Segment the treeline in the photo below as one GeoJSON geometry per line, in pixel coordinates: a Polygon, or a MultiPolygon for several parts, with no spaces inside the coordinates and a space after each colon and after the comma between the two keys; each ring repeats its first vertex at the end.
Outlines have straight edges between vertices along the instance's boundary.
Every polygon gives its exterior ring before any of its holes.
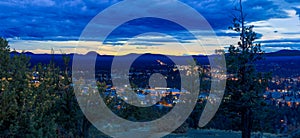
{"type": "Polygon", "coordinates": [[[59,68],[53,61],[48,64],[38,64],[31,68],[30,65],[29,58],[23,54],[16,54],[11,56],[11,52],[7,40],[0,38],[0,108],[0,137],[88,137],[90,129],[92,125],[90,124],[82,113],[78,105],[71,83],[72,82],[68,67],[69,57],[65,56],[63,58],[64,64],[67,65],[63,68],[59,68]]]}

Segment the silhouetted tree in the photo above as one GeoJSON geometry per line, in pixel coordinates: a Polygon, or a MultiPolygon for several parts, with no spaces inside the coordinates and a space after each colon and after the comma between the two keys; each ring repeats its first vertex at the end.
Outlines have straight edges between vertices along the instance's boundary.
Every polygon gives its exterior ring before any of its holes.
{"type": "Polygon", "coordinates": [[[242,4],[242,0],[239,0],[239,7],[234,9],[238,12],[238,16],[234,16],[233,21],[233,26],[228,28],[240,34],[240,41],[235,45],[231,45],[229,48],[229,53],[226,58],[227,62],[227,66],[228,72],[230,76],[227,82],[225,104],[227,104],[227,110],[232,113],[232,112],[236,113],[236,116],[239,116],[241,120],[240,128],[242,131],[242,138],[250,138],[254,119],[253,112],[260,108],[262,102],[262,95],[265,89],[268,78],[265,74],[260,73],[256,71],[255,66],[255,62],[263,59],[263,55],[264,53],[261,49],[261,45],[253,42],[257,39],[256,33],[253,31],[254,25],[246,25],[245,15],[242,4]]]}

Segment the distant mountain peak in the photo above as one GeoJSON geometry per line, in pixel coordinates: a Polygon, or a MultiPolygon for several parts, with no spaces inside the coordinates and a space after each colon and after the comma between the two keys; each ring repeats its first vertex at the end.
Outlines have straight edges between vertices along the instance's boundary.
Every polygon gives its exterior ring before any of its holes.
{"type": "Polygon", "coordinates": [[[34,55],[34,53],[30,52],[26,51],[28,52],[24,52],[24,54],[29,55],[34,55]]]}
{"type": "Polygon", "coordinates": [[[89,51],[91,52],[86,53],[86,55],[100,55],[98,53],[94,51],[89,51]]]}
{"type": "Polygon", "coordinates": [[[282,49],[284,50],[280,50],[275,52],[271,52],[266,54],[268,56],[300,56],[300,50],[292,50],[282,49]]]}

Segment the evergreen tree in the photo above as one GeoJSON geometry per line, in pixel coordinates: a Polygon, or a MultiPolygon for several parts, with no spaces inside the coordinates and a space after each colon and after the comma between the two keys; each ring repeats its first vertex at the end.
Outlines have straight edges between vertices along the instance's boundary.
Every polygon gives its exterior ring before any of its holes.
{"type": "Polygon", "coordinates": [[[1,112],[0,118],[1,120],[1,131],[4,136],[32,136],[33,134],[32,128],[34,120],[31,120],[33,104],[31,103],[33,94],[30,88],[29,76],[28,71],[29,73],[29,60],[26,56],[22,55],[18,55],[18,53],[14,51],[11,57],[10,49],[8,43],[4,38],[0,38],[0,52],[3,57],[1,60],[1,94],[0,92],[1,112]]]}
{"type": "Polygon", "coordinates": [[[18,110],[19,108],[17,104],[16,93],[10,90],[9,87],[11,78],[10,67],[13,65],[9,64],[11,62],[10,53],[10,48],[8,44],[8,41],[3,38],[0,38],[0,67],[0,77],[1,75],[0,85],[1,89],[0,90],[0,131],[1,138],[3,136],[13,136],[17,134],[18,126],[16,125],[18,125],[16,121],[17,120],[16,116],[18,115],[18,110]]]}
{"type": "Polygon", "coordinates": [[[240,14],[234,17],[233,22],[233,26],[228,28],[240,34],[240,41],[235,45],[231,45],[229,48],[229,53],[226,58],[227,60],[227,66],[229,77],[227,84],[225,96],[225,101],[227,113],[236,113],[236,116],[240,117],[241,123],[239,126],[242,131],[242,138],[250,138],[254,119],[253,112],[260,112],[258,111],[263,102],[262,95],[265,89],[268,79],[267,75],[257,72],[255,68],[255,62],[263,59],[263,55],[264,53],[261,49],[261,45],[253,42],[257,39],[256,33],[253,30],[254,26],[252,25],[248,26],[246,23],[245,16],[241,0],[239,2],[239,7],[234,9],[240,14]]]}
{"type": "Polygon", "coordinates": [[[59,136],[65,137],[82,137],[80,123],[80,119],[85,116],[83,116],[76,99],[72,84],[72,80],[70,75],[68,66],[70,61],[70,57],[69,57],[65,54],[63,54],[63,59],[62,59],[64,63],[63,69],[60,69],[56,67],[55,68],[54,61],[53,59],[51,65],[55,70],[58,70],[57,74],[56,72],[58,82],[57,83],[57,88],[56,92],[58,96],[58,98],[56,102],[56,108],[58,112],[58,115],[56,121],[58,126],[59,136]]]}
{"type": "Polygon", "coordinates": [[[57,125],[55,121],[55,119],[58,115],[55,109],[55,107],[57,103],[56,102],[58,98],[56,91],[56,85],[54,79],[58,77],[52,72],[54,72],[50,67],[49,65],[44,65],[38,64],[37,66],[32,69],[35,78],[33,84],[32,82],[33,97],[32,101],[34,104],[33,116],[32,118],[37,121],[34,124],[34,129],[44,137],[52,137],[56,136],[57,125]]]}
{"type": "Polygon", "coordinates": [[[52,111],[53,103],[54,105],[53,94],[54,90],[50,88],[55,85],[49,84],[48,80],[51,80],[52,75],[44,76],[39,76],[40,80],[35,80],[35,79],[29,67],[29,58],[22,53],[20,54],[15,51],[11,52],[8,43],[4,38],[0,38],[0,52],[1,60],[0,73],[1,77],[0,84],[1,88],[0,95],[0,136],[3,137],[55,137],[56,131],[56,126],[54,120],[55,115],[52,111]]]}

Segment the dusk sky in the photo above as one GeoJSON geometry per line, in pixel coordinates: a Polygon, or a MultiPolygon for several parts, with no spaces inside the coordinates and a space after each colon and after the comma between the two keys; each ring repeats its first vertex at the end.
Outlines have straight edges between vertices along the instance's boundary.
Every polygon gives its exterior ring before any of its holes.
{"type": "MultiPolygon", "coordinates": [[[[0,15],[1,19],[0,36],[9,40],[12,49],[29,51],[35,53],[50,53],[52,48],[56,51],[62,51],[68,53],[72,53],[85,26],[99,13],[105,9],[119,2],[118,0],[82,0],[66,1],[62,2],[58,0],[2,0],[0,3],[0,15]]],[[[102,54],[114,54],[117,48],[120,54],[137,53],[145,51],[152,53],[161,52],[165,54],[182,55],[186,54],[180,49],[178,43],[193,44],[194,38],[188,36],[182,27],[173,23],[158,19],[146,18],[130,21],[117,28],[105,42],[90,41],[86,41],[86,47],[77,47],[81,53],[85,53],[89,51],[89,47],[98,47],[102,45],[98,52],[102,54]]],[[[247,24],[255,25],[255,30],[259,35],[257,42],[261,43],[265,52],[271,52],[283,49],[296,49],[300,50],[300,0],[244,0],[243,4],[247,18],[247,24]]],[[[227,29],[231,24],[233,14],[235,14],[233,9],[237,4],[237,0],[182,0],[180,1],[195,9],[209,22],[216,34],[222,48],[226,48],[231,44],[236,44],[239,35],[227,29]]],[[[206,48],[208,54],[212,53],[214,49],[218,49],[215,38],[211,38],[202,32],[197,33],[197,30],[194,30],[198,36],[209,42],[206,48]]],[[[138,12],[147,9],[149,5],[144,4],[138,8],[126,7],[119,10],[125,10],[138,12]]],[[[173,10],[182,11],[177,7],[172,5],[172,0],[165,0],[162,2],[157,0],[157,3],[166,5],[173,10]]],[[[204,54],[200,51],[193,51],[188,54],[204,54]]],[[[187,15],[187,19],[192,18],[187,15]]]]}

